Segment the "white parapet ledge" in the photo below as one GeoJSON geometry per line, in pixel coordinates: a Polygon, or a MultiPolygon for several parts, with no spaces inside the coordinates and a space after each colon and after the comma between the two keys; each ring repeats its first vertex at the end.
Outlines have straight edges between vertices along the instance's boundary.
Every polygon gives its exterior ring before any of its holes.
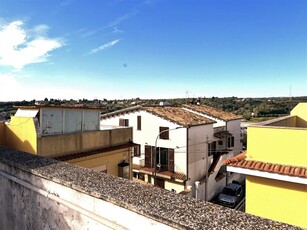
{"type": "Polygon", "coordinates": [[[283,181],[289,182],[302,184],[307,185],[307,178],[294,176],[284,175],[276,173],[267,172],[256,170],[249,169],[237,167],[229,166],[227,166],[227,171],[229,172],[233,172],[247,175],[260,177],[265,178],[273,179],[283,181]]]}

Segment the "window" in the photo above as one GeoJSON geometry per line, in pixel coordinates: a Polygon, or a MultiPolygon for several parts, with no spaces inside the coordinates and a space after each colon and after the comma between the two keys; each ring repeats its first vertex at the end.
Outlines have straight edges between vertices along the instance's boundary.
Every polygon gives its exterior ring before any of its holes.
{"type": "Polygon", "coordinates": [[[141,116],[137,116],[137,130],[141,130],[141,116]]]}
{"type": "Polygon", "coordinates": [[[224,165],[222,165],[219,170],[215,178],[216,181],[218,181],[222,179],[226,176],[227,171],[226,170],[226,166],[224,165]]]}
{"type": "Polygon", "coordinates": [[[210,156],[216,152],[216,141],[209,143],[208,146],[208,156],[210,156]]]}
{"type": "Polygon", "coordinates": [[[218,143],[218,145],[223,145],[223,141],[221,140],[219,140],[218,143]]]}
{"type": "Polygon", "coordinates": [[[227,138],[229,139],[227,140],[228,142],[228,149],[230,147],[234,147],[234,137],[232,136],[227,138]]]}
{"type": "Polygon", "coordinates": [[[138,157],[140,157],[141,153],[140,155],[140,145],[136,145],[135,147],[134,145],[134,152],[133,156],[138,157]]]}
{"type": "Polygon", "coordinates": [[[120,118],[119,121],[119,126],[123,126],[128,127],[129,125],[129,119],[124,119],[120,118]]]}
{"type": "Polygon", "coordinates": [[[168,140],[169,138],[169,127],[160,127],[159,129],[160,135],[160,139],[163,139],[168,140]]]}
{"type": "Polygon", "coordinates": [[[153,155],[154,147],[146,145],[145,146],[145,167],[149,168],[153,168],[154,166],[152,157],[153,155]]]}
{"type": "Polygon", "coordinates": [[[168,149],[166,148],[157,147],[156,157],[157,167],[158,169],[163,170],[168,170],[168,149]]]}
{"type": "Polygon", "coordinates": [[[157,165],[157,169],[161,171],[169,171],[174,172],[174,149],[163,148],[161,147],[157,147],[156,159],[157,165]]]}

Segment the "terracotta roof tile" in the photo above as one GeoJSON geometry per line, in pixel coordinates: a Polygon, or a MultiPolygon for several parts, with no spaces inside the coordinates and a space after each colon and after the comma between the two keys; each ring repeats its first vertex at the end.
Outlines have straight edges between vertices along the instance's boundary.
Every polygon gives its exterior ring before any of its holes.
{"type": "Polygon", "coordinates": [[[183,126],[209,124],[215,123],[215,121],[211,119],[196,114],[188,111],[182,108],[178,107],[158,106],[160,107],[144,107],[145,110],[154,114],[161,117],[183,126]]]}
{"type": "Polygon", "coordinates": [[[227,158],[224,162],[225,165],[228,165],[230,163],[236,163],[240,161],[245,159],[246,157],[246,151],[243,151],[243,152],[232,158],[228,159],[227,158]]]}
{"type": "Polygon", "coordinates": [[[307,168],[295,166],[277,164],[267,163],[259,161],[248,160],[242,159],[238,162],[236,157],[235,157],[224,161],[224,164],[230,166],[237,167],[254,170],[276,173],[278,174],[291,176],[302,177],[307,178],[307,168]]]}
{"type": "Polygon", "coordinates": [[[242,117],[238,115],[220,110],[219,109],[204,105],[184,105],[185,108],[196,111],[196,112],[208,115],[213,117],[219,119],[226,121],[242,119],[242,117]]]}
{"type": "Polygon", "coordinates": [[[188,179],[187,178],[185,174],[179,173],[174,173],[172,176],[173,179],[184,180],[188,179]]]}
{"type": "Polygon", "coordinates": [[[138,105],[137,106],[129,107],[124,109],[113,111],[115,112],[111,112],[103,114],[99,117],[101,117],[101,119],[106,119],[111,117],[116,116],[120,114],[124,114],[132,112],[138,111],[142,109],[142,106],[138,105]]]}
{"type": "Polygon", "coordinates": [[[104,119],[119,115],[120,114],[130,113],[135,111],[144,110],[155,115],[163,118],[183,126],[195,125],[208,124],[212,124],[217,122],[213,120],[196,114],[179,107],[167,106],[155,106],[149,107],[135,106],[128,108],[124,109],[101,115],[101,119],[104,119]]]}

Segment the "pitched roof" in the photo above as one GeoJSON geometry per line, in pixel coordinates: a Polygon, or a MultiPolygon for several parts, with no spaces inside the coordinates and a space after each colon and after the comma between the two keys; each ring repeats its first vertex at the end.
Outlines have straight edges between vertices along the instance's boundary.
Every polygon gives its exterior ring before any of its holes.
{"type": "Polygon", "coordinates": [[[143,107],[139,105],[135,106],[134,106],[122,109],[107,113],[101,115],[101,119],[104,119],[119,115],[119,114],[123,114],[127,113],[141,110],[143,107]]]}
{"type": "Polygon", "coordinates": [[[294,166],[278,164],[268,163],[260,161],[250,160],[246,160],[246,152],[243,152],[237,156],[226,160],[224,162],[225,165],[230,166],[242,168],[246,169],[255,170],[266,172],[276,173],[277,174],[291,176],[307,178],[307,168],[303,167],[294,166]]]}
{"type": "Polygon", "coordinates": [[[178,107],[169,107],[165,106],[167,107],[144,107],[145,110],[165,119],[169,120],[172,122],[179,124],[183,126],[190,126],[206,124],[211,124],[215,123],[215,121],[211,119],[204,117],[188,111],[182,108],[178,107]]]}
{"type": "Polygon", "coordinates": [[[183,126],[190,126],[206,124],[211,124],[215,123],[215,121],[211,119],[196,114],[179,107],[167,106],[155,106],[149,107],[135,106],[133,107],[124,109],[105,114],[104,114],[100,117],[103,119],[118,115],[132,112],[142,110],[144,110],[150,113],[170,121],[183,126]]]}
{"type": "Polygon", "coordinates": [[[226,121],[242,119],[242,117],[238,115],[220,110],[219,109],[204,105],[185,105],[182,107],[192,110],[196,112],[210,116],[218,119],[226,121]]]}

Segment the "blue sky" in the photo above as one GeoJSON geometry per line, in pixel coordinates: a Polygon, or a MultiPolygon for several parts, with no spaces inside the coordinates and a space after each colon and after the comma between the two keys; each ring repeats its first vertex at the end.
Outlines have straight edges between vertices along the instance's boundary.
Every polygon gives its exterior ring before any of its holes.
{"type": "Polygon", "coordinates": [[[307,0],[114,0],[0,0],[0,78],[1,84],[0,101],[42,99],[46,98],[65,99],[110,99],[149,98],[217,97],[256,97],[289,96],[291,91],[292,96],[307,96],[307,0]]]}

